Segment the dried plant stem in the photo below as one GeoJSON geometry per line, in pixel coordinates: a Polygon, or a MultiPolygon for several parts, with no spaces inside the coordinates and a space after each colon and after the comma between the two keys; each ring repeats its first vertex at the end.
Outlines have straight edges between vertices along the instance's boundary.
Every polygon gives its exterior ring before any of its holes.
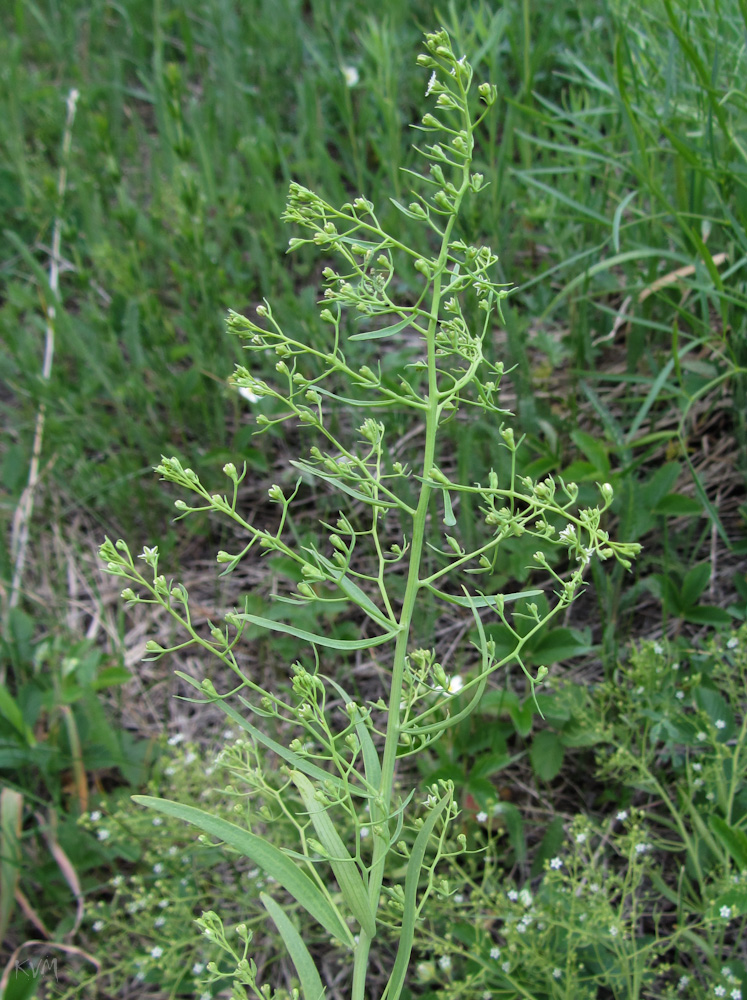
{"type": "MultiPolygon", "coordinates": [[[[42,399],[37,414],[28,479],[13,517],[10,548],[13,573],[6,613],[18,604],[26,558],[30,527],[36,490],[38,486],[46,407],[42,399]]],[[[67,184],[67,169],[72,139],[72,131],[79,94],[78,89],[72,89],[67,98],[67,113],[62,145],[61,163],[58,178],[58,209],[54,223],[49,276],[50,300],[46,308],[45,348],[41,379],[48,383],[51,377],[55,345],[55,333],[56,303],[59,298],[59,262],[62,218],[61,212],[67,184]]]]}

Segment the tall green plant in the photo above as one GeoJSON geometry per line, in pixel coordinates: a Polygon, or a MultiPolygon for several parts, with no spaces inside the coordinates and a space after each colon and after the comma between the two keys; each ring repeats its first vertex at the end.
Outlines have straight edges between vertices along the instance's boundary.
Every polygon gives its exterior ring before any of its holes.
{"type": "MultiPolygon", "coordinates": [[[[361,196],[337,209],[306,188],[292,183],[285,219],[310,235],[291,239],[291,249],[309,243],[342,261],[340,272],[327,265],[321,315],[327,334],[325,341],[307,343],[279,327],[267,302],[256,309],[265,326],[231,312],[228,329],[245,338],[250,353],[275,354],[277,378],[272,384],[239,365],[234,383],[266,407],[257,420],[263,429],[289,421],[317,437],[307,456],[292,463],[301,476],[290,496],[275,484],[268,495],[280,512],[275,529],[253,525],[240,512],[241,473],[230,463],[223,469],[232,487],[228,496],[211,492],[175,458],[163,459],[156,471],[197,498],[193,505],[176,500],[181,516],[204,510],[220,512],[246,533],[246,544],[238,552],[217,554],[229,574],[242,559],[275,552],[296,565],[302,577],[294,595],[280,600],[323,608],[326,602],[345,600],[361,631],[358,639],[341,639],[242,611],[229,613],[205,635],[191,621],[187,589],[160,574],[158,548],[145,548],[136,561],[124,541],[106,541],[101,551],[109,572],[132,583],[122,594],[129,603],[153,603],[169,611],[186,635],[184,641],[168,648],[151,641],[147,653],[154,659],[188,646],[201,647],[237,676],[238,684],[232,692],[219,693],[209,678],[199,681],[180,673],[249,735],[223,754],[239,782],[266,802],[258,813],[237,806],[244,822],[233,825],[194,806],[137,796],[138,803],[187,821],[243,853],[277,882],[353,961],[351,997],[362,1000],[366,992],[370,948],[382,923],[397,925],[398,949],[383,997],[398,1000],[405,984],[418,919],[431,893],[449,891],[435,878],[439,860],[465,840],[448,840],[457,808],[450,782],[405,795],[395,781],[399,761],[418,752],[476,709],[492,673],[515,659],[524,668],[532,692],[548,670],[528,671],[521,654],[534,635],[574,600],[591,557],[614,558],[627,567],[640,546],[613,542],[600,525],[613,491],[603,483],[600,506],[578,509],[576,485],[517,476],[513,429],[500,423],[501,440],[511,456],[510,473],[502,483],[494,471],[485,485],[452,480],[439,447],[442,424],[471,409],[504,420],[498,401],[503,365],[487,363],[482,350],[506,292],[490,277],[497,259],[489,247],[471,245],[457,236],[456,225],[464,200],[480,194],[484,178],[471,170],[475,131],[497,96],[492,84],[476,88],[484,109],[475,118],[471,106],[472,69],[443,30],[426,36],[426,51],[417,61],[432,73],[425,92],[437,105],[418,127],[426,142],[419,151],[430,166],[408,206],[394,203],[408,220],[423,224],[422,246],[410,247],[380,225],[373,204],[361,196]],[[239,645],[247,624],[293,636],[309,645],[308,659],[292,664],[293,704],[247,675],[240,664],[239,645]],[[421,635],[423,607],[427,602],[449,606],[474,622],[476,662],[454,711],[456,685],[437,661],[431,635],[421,635]],[[495,571],[503,541],[523,534],[537,540],[533,562],[547,586],[517,594],[483,594],[478,579],[495,571]],[[318,541],[299,546],[292,522],[294,501],[303,479],[331,487],[342,503],[335,526],[321,524],[318,541]],[[346,655],[363,650],[376,657],[389,681],[377,702],[360,703],[331,674],[346,655]],[[346,341],[368,342],[374,351],[406,340],[417,349],[407,375],[394,386],[372,364],[353,368],[345,357],[346,341]],[[393,456],[383,416],[392,408],[409,411],[425,428],[417,472],[393,456]],[[454,505],[467,494],[479,502],[484,530],[478,544],[466,551],[457,535],[454,505]],[[275,847],[267,820],[282,815],[298,829],[298,850],[275,847]],[[502,656],[484,632],[483,612],[498,618],[514,641],[510,653],[502,656]],[[262,754],[269,749],[286,764],[285,783],[278,789],[262,776],[262,754]],[[356,441],[333,429],[333,420],[356,408],[364,411],[356,441]],[[397,302],[398,276],[421,285],[416,301],[397,302]],[[441,548],[426,545],[428,526],[439,517],[445,526],[441,548]],[[277,732],[296,735],[280,743],[249,719],[269,719],[277,732]],[[391,876],[393,865],[405,866],[404,882],[391,876]],[[364,328],[351,333],[353,315],[364,328]],[[239,701],[243,715],[227,699],[239,701]]],[[[261,897],[295,965],[305,1000],[318,1000],[324,989],[314,958],[282,902],[264,893],[261,897]]],[[[229,936],[216,914],[207,912],[201,926],[231,955],[234,980],[261,996],[244,924],[229,936]]]]}

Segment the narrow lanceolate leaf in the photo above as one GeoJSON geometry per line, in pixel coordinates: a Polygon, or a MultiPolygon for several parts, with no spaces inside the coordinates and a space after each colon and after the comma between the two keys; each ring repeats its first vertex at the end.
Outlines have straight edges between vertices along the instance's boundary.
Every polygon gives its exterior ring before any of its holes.
{"type": "Polygon", "coordinates": [[[270,897],[264,893],[260,893],[260,899],[278,929],[297,972],[305,1000],[320,1000],[324,995],[324,989],[315,964],[299,933],[280,906],[270,897]]]}
{"type": "Polygon", "coordinates": [[[738,867],[742,871],[747,870],[747,834],[736,826],[731,826],[719,816],[713,815],[709,820],[710,827],[726,849],[738,867]]]}
{"type": "Polygon", "coordinates": [[[162,813],[190,823],[209,835],[217,838],[239,851],[287,890],[299,904],[333,936],[346,946],[355,947],[352,935],[334,906],[304,872],[281,851],[266,840],[236,825],[211,815],[200,809],[156,797],[135,795],[133,801],[162,813]]]}
{"type": "Polygon", "coordinates": [[[299,791],[305,808],[308,813],[320,842],[329,855],[328,859],[347,906],[370,939],[376,935],[376,925],[374,915],[368,898],[368,894],[356,862],[350,855],[342,841],[326,808],[315,796],[315,788],[306,776],[295,770],[290,776],[299,791]]]}
{"type": "Polygon", "coordinates": [[[389,633],[359,640],[340,640],[308,632],[285,623],[275,621],[246,613],[231,614],[231,620],[247,621],[251,624],[270,630],[292,635],[311,643],[340,650],[358,650],[380,645],[392,639],[396,633],[389,633]]]}
{"type": "Polygon", "coordinates": [[[395,324],[378,329],[351,335],[348,339],[356,341],[379,339],[397,334],[412,324],[413,320],[413,316],[409,316],[395,324]]]}
{"type": "Polygon", "coordinates": [[[427,846],[436,823],[451,799],[451,792],[444,795],[425,821],[415,840],[407,866],[404,895],[404,908],[401,923],[402,929],[395,963],[387,986],[386,997],[399,998],[410,961],[417,915],[417,896],[420,876],[427,846]]]}
{"type": "Polygon", "coordinates": [[[0,794],[0,941],[4,940],[14,905],[15,891],[20,876],[21,854],[20,842],[23,798],[20,793],[5,786],[0,794]]]}

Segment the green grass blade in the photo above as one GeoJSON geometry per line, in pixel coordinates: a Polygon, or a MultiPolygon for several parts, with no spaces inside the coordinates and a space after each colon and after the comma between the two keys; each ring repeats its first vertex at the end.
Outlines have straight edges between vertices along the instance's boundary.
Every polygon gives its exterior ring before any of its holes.
{"type": "Polygon", "coordinates": [[[251,860],[267,874],[277,880],[309,914],[321,924],[327,932],[346,946],[352,948],[354,944],[351,934],[337,910],[305,873],[281,851],[266,840],[236,825],[211,815],[203,810],[164,799],[150,796],[134,795],[131,799],[136,803],[189,823],[197,827],[205,833],[226,843],[251,860]]]}
{"type": "Polygon", "coordinates": [[[320,1000],[324,995],[324,988],[315,964],[298,931],[279,905],[265,893],[260,893],[260,900],[272,918],[292,960],[300,981],[305,1000],[320,1000]]]}
{"type": "Polygon", "coordinates": [[[23,797],[20,793],[5,786],[0,794],[0,940],[4,940],[14,906],[16,887],[20,878],[21,864],[21,854],[20,841],[22,817],[23,797]]]}
{"type": "Polygon", "coordinates": [[[270,630],[293,636],[313,644],[344,651],[352,651],[370,648],[394,639],[395,633],[391,632],[365,639],[357,640],[340,640],[312,633],[288,624],[245,613],[236,613],[230,618],[242,621],[270,630]]]}

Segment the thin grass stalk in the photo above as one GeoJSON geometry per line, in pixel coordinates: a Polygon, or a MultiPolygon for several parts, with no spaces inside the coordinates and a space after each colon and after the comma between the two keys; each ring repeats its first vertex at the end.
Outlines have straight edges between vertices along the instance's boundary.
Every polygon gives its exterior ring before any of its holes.
{"type": "MultiPolygon", "coordinates": [[[[48,384],[51,378],[55,347],[55,335],[56,303],[59,299],[59,271],[62,216],[62,209],[67,186],[67,172],[72,142],[72,132],[79,92],[73,87],[66,98],[67,111],[62,146],[61,163],[58,178],[58,207],[54,223],[51,256],[49,268],[49,284],[50,300],[46,310],[45,335],[45,349],[41,376],[44,383],[48,384]]],[[[14,513],[11,536],[11,561],[13,565],[12,581],[5,616],[19,603],[35,496],[39,480],[46,410],[46,404],[42,398],[37,413],[28,480],[14,513]]],[[[5,679],[3,670],[0,680],[5,679]]]]}

